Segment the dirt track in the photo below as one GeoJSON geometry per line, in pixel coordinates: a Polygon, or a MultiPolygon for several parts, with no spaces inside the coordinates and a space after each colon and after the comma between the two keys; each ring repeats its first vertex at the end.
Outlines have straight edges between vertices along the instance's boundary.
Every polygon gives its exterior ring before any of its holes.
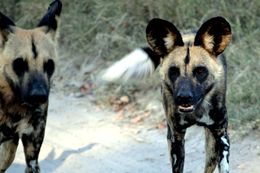
{"type": "MultiPolygon", "coordinates": [[[[60,95],[56,95],[51,97],[48,121],[45,140],[40,155],[40,162],[42,173],[100,173],[104,172],[109,173],[170,173],[170,168],[167,150],[167,144],[165,136],[166,130],[150,130],[143,125],[125,126],[119,125],[113,119],[114,113],[103,110],[99,110],[88,102],[86,98],[76,98],[60,95]]],[[[231,173],[260,173],[260,135],[255,133],[236,143],[231,142],[231,173]]],[[[201,128],[195,127],[188,131],[186,142],[186,150],[185,173],[199,173],[203,172],[204,160],[204,143],[203,132],[201,128]]],[[[21,144],[17,152],[16,158],[13,164],[6,173],[17,173],[24,172],[25,164],[21,144]]]]}

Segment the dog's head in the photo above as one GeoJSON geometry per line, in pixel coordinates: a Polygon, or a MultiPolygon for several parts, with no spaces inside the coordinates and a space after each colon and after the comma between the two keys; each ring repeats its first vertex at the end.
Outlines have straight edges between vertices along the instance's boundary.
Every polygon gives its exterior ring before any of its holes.
{"type": "Polygon", "coordinates": [[[56,57],[55,44],[57,27],[62,5],[59,0],[56,0],[50,4],[48,11],[40,21],[36,28],[32,29],[23,29],[15,26],[13,21],[0,12],[0,89],[2,100],[6,102],[14,99],[22,104],[35,105],[46,103],[48,100],[50,84],[50,80],[54,72],[55,66],[54,60],[56,57]]]}
{"type": "Polygon", "coordinates": [[[185,41],[181,34],[173,24],[167,21],[159,19],[155,19],[151,20],[147,27],[146,34],[147,32],[147,40],[150,46],[160,59],[161,63],[161,76],[163,84],[171,94],[178,113],[191,113],[195,111],[198,106],[202,102],[204,98],[210,91],[225,87],[220,85],[225,85],[225,63],[220,55],[229,43],[231,39],[231,28],[228,22],[223,17],[215,17],[205,22],[200,28],[193,38],[185,41]]]}

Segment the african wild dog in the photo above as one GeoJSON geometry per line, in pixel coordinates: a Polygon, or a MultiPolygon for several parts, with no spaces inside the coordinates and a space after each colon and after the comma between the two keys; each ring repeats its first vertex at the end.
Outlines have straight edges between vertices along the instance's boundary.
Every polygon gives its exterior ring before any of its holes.
{"type": "Polygon", "coordinates": [[[49,90],[50,88],[50,79],[54,71],[54,60],[56,56],[55,46],[56,34],[56,30],[58,26],[58,19],[61,12],[62,5],[59,0],[55,0],[49,7],[48,11],[45,16],[41,19],[38,25],[35,29],[27,30],[16,27],[14,23],[6,16],[0,13],[0,173],[4,173],[14,160],[15,154],[20,137],[23,144],[27,167],[25,173],[39,173],[38,157],[44,136],[47,114],[49,90]]]}
{"type": "Polygon", "coordinates": [[[217,164],[220,173],[229,173],[229,138],[227,132],[228,122],[225,103],[226,87],[226,64],[224,56],[221,54],[229,43],[231,39],[231,28],[228,22],[222,17],[215,17],[205,22],[194,35],[182,35],[172,23],[161,19],[154,19],[149,22],[146,31],[147,40],[150,48],[137,49],[118,62],[117,62],[107,70],[103,77],[106,80],[111,81],[122,78],[126,80],[133,77],[144,77],[150,75],[160,64],[161,87],[161,91],[163,98],[163,104],[166,116],[168,132],[167,136],[172,169],[173,173],[183,173],[185,152],[184,151],[184,137],[187,128],[193,125],[203,126],[205,128],[206,144],[206,156],[205,173],[212,173],[215,169],[217,164]]]}

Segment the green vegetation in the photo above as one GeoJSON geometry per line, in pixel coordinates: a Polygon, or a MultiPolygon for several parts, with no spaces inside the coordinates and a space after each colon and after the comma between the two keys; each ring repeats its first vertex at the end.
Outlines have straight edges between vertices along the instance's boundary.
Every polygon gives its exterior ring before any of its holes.
{"type": "MultiPolygon", "coordinates": [[[[252,128],[258,128],[260,123],[260,77],[259,73],[260,63],[260,0],[255,0],[249,1],[243,0],[231,1],[219,0],[221,1],[205,0],[163,0],[157,1],[149,0],[145,1],[139,0],[126,1],[118,0],[109,1],[105,0],[63,0],[64,7],[62,17],[62,26],[60,32],[60,42],[62,46],[60,50],[60,59],[58,63],[57,77],[58,81],[74,81],[83,81],[96,80],[95,75],[114,61],[119,59],[134,48],[146,45],[145,34],[145,29],[149,20],[155,17],[162,18],[171,21],[180,29],[184,30],[197,28],[206,20],[211,17],[220,15],[226,17],[231,24],[233,33],[233,39],[232,43],[225,52],[227,59],[229,68],[228,75],[228,110],[231,124],[231,128],[237,129],[242,124],[247,127],[252,128]],[[94,66],[94,72],[90,65],[94,62],[98,67],[94,66]]],[[[49,4],[49,0],[37,1],[39,0],[0,0],[0,10],[14,19],[19,26],[34,26],[49,4]]],[[[159,81],[156,74],[147,84],[131,84],[120,89],[120,92],[130,93],[134,90],[143,91],[148,95],[156,91],[159,96],[159,81]]],[[[104,89],[103,85],[98,84],[96,94],[100,95],[104,89]]],[[[116,85],[111,85],[105,89],[111,89],[108,95],[114,95],[115,93],[111,88],[115,89],[116,85]]]]}

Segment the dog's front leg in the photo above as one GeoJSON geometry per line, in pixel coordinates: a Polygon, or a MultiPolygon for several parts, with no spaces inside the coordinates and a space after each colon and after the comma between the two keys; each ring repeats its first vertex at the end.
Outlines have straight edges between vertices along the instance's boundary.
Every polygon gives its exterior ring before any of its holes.
{"type": "Polygon", "coordinates": [[[22,139],[26,161],[27,166],[25,172],[26,173],[40,173],[40,168],[38,162],[38,158],[40,150],[44,137],[46,121],[46,116],[40,116],[34,115],[36,120],[34,120],[33,125],[32,123],[33,128],[32,132],[28,134],[28,133],[22,135],[22,139]]]}
{"type": "Polygon", "coordinates": [[[220,159],[218,164],[219,170],[220,173],[229,173],[229,158],[230,146],[229,137],[226,131],[226,130],[225,128],[225,133],[218,137],[217,142],[220,147],[219,151],[220,157],[220,159]]]}
{"type": "Polygon", "coordinates": [[[207,129],[206,127],[206,162],[205,173],[212,173],[214,170],[217,164],[218,164],[219,173],[229,173],[229,150],[230,146],[229,139],[226,128],[225,127],[222,129],[217,129],[219,130],[211,129],[207,129]]]}
{"type": "Polygon", "coordinates": [[[170,156],[171,164],[173,173],[183,173],[184,161],[185,155],[184,142],[185,130],[181,132],[176,131],[178,130],[173,130],[173,128],[170,128],[168,124],[168,130],[167,135],[168,145],[170,156]]]}
{"type": "Polygon", "coordinates": [[[22,139],[26,161],[27,166],[25,172],[28,173],[40,173],[40,170],[38,162],[38,158],[40,150],[43,140],[44,136],[44,132],[45,128],[43,127],[42,127],[34,130],[34,132],[30,134],[24,134],[22,135],[22,139]]]}

